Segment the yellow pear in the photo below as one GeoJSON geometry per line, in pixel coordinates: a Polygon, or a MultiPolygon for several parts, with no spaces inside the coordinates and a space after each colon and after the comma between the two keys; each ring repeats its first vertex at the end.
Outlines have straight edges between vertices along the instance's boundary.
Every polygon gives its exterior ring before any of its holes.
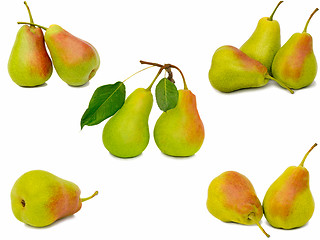
{"type": "Polygon", "coordinates": [[[60,178],[46,171],[40,170],[33,170],[22,175],[15,183],[11,192],[11,205],[14,216],[20,221],[35,227],[42,227],[50,225],[57,220],[75,213],[80,210],[83,202],[98,194],[96,191],[90,198],[80,198],[80,190],[77,185],[69,181],[60,178]]]}
{"type": "Polygon", "coordinates": [[[262,207],[260,202],[256,194],[253,186],[247,177],[237,172],[233,171],[228,171],[223,173],[214,179],[210,183],[208,191],[207,206],[208,211],[214,216],[222,221],[227,222],[234,222],[242,224],[249,225],[257,224],[258,226],[268,238],[269,236],[264,230],[261,226],[259,222],[263,215],[262,207]]]}
{"type": "Polygon", "coordinates": [[[283,173],[269,188],[264,198],[263,206],[265,217],[272,226],[277,228],[290,229],[300,227],[304,225],[309,221],[313,214],[315,205],[309,186],[309,171],[303,166],[306,158],[310,152],[317,144],[314,144],[308,152],[307,152],[299,166],[292,166],[286,169],[283,173]]]}

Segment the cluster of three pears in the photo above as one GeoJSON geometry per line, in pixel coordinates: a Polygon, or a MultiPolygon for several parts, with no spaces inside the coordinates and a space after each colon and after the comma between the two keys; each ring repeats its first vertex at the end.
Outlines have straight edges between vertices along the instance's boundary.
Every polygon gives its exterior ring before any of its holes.
{"type": "Polygon", "coordinates": [[[278,7],[284,1],[280,1],[273,12],[270,17],[265,17],[260,19],[255,30],[249,39],[242,45],[240,49],[230,46],[224,46],[220,48],[214,53],[209,74],[209,79],[213,87],[222,92],[231,92],[240,89],[258,87],[264,86],[271,79],[279,83],[282,87],[286,88],[292,93],[291,89],[298,89],[310,85],[314,80],[317,70],[317,65],[312,46],[312,36],[306,32],[307,27],[312,16],[318,9],[314,11],[307,22],[303,33],[295,33],[281,48],[280,29],[280,25],[273,17],[278,7]]]}
{"type": "MultiPolygon", "coordinates": [[[[122,107],[106,124],[104,128],[102,137],[104,145],[109,152],[117,157],[126,158],[135,157],[141,154],[148,145],[150,136],[148,122],[153,103],[153,97],[150,85],[147,89],[139,88],[130,94],[122,107]]],[[[154,139],[159,149],[165,154],[172,156],[180,156],[182,157],[194,155],[200,148],[204,139],[204,127],[198,112],[197,108],[195,95],[185,86],[185,89],[179,91],[179,97],[176,107],[165,112],[164,111],[157,121],[154,128],[154,139]]]]}
{"type": "Polygon", "coordinates": [[[209,79],[212,86],[222,92],[230,92],[241,89],[248,88],[261,87],[267,84],[270,79],[277,81],[280,84],[278,80],[275,79],[270,75],[272,62],[275,55],[280,48],[280,24],[272,18],[282,1],[281,0],[274,10],[270,17],[264,17],[260,19],[255,30],[251,36],[243,45],[240,49],[232,46],[223,46],[216,50],[212,58],[211,67],[209,71],[209,79]]]}
{"type": "Polygon", "coordinates": [[[20,22],[25,24],[19,30],[8,61],[8,71],[11,78],[17,85],[27,87],[32,87],[44,84],[51,76],[53,70],[52,66],[52,62],[59,76],[63,81],[72,86],[79,86],[84,84],[90,80],[95,74],[99,67],[100,63],[100,59],[97,51],[91,44],[74,36],[57,25],[52,25],[48,28],[40,26],[34,23],[30,10],[26,2],[24,2],[28,10],[30,19],[30,23],[24,22],[20,22]],[[52,60],[47,53],[45,43],[47,44],[52,60]],[[46,31],[43,37],[42,28],[46,31]]]}

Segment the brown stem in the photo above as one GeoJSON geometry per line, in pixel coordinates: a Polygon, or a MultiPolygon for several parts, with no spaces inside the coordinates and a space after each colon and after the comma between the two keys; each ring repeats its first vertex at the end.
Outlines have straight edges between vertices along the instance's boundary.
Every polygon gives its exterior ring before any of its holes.
{"type": "Polygon", "coordinates": [[[188,89],[185,78],[182,72],[177,66],[173,65],[170,64],[170,67],[177,69],[180,73],[182,77],[184,85],[184,89],[187,90],[188,90],[188,89]]]}
{"type": "Polygon", "coordinates": [[[164,69],[173,68],[177,69],[180,73],[182,77],[184,85],[184,89],[187,90],[188,90],[188,89],[185,78],[181,70],[176,66],[171,64],[167,64],[163,65],[157,63],[149,62],[141,60],[140,61],[141,64],[146,64],[159,67],[164,69]]]}
{"type": "Polygon", "coordinates": [[[159,67],[163,67],[163,65],[156,63],[149,62],[141,60],[140,61],[141,64],[146,64],[159,67]]]}

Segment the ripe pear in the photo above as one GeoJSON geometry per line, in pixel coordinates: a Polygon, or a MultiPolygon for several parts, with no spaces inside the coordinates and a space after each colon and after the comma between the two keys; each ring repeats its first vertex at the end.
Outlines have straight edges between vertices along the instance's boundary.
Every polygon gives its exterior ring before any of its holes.
{"type": "Polygon", "coordinates": [[[300,89],[309,85],[313,82],[316,76],[317,72],[317,63],[315,55],[313,51],[313,43],[312,36],[306,32],[309,23],[312,17],[318,10],[317,8],[311,15],[306,24],[304,29],[302,33],[297,33],[293,34],[289,40],[283,45],[277,53],[274,59],[272,66],[272,72],[273,76],[284,83],[289,87],[295,89],[300,89]]]}
{"type": "Polygon", "coordinates": [[[95,192],[90,198],[80,198],[80,190],[78,186],[73,183],[60,178],[46,171],[40,170],[33,170],[22,175],[15,183],[11,192],[11,205],[14,216],[20,221],[35,227],[45,227],[62,218],[73,214],[80,210],[83,202],[95,196],[99,192],[95,192]]]}
{"type": "Polygon", "coordinates": [[[269,188],[263,200],[263,207],[265,216],[270,225],[277,228],[290,229],[300,227],[306,224],[312,216],[314,211],[315,205],[310,189],[309,182],[309,171],[304,167],[304,163],[308,155],[317,144],[314,144],[308,152],[307,152],[299,166],[292,166],[286,169],[280,176],[269,188]]]}
{"type": "Polygon", "coordinates": [[[274,10],[270,17],[264,17],[260,19],[255,30],[251,36],[240,48],[240,50],[247,54],[250,57],[260,62],[267,68],[269,73],[271,72],[271,68],[274,57],[281,46],[280,30],[280,26],[278,21],[274,20],[273,17],[279,5],[284,1],[280,1],[274,10]]]}
{"type": "MultiPolygon", "coordinates": [[[[209,71],[209,79],[212,86],[216,89],[222,92],[230,92],[235,91],[240,89],[260,87],[266,85],[269,80],[271,79],[275,81],[284,87],[286,87],[283,83],[272,77],[268,73],[267,68],[258,61],[251,58],[240,50],[232,46],[225,45],[221,47],[216,50],[212,58],[211,67],[209,71]]],[[[286,88],[292,93],[294,92],[290,89],[286,88]]]]}
{"type": "MultiPolygon", "coordinates": [[[[53,69],[51,60],[46,50],[42,29],[34,26],[23,25],[20,29],[17,34],[16,39],[11,52],[8,63],[8,71],[11,78],[17,85],[25,87],[32,87],[44,84],[50,77],[53,69]]],[[[24,2],[28,10],[31,23],[33,23],[33,19],[29,8],[26,2],[24,2]]]]}
{"type": "Polygon", "coordinates": [[[195,95],[188,89],[179,90],[179,98],[176,107],[165,112],[163,112],[157,121],[154,128],[154,139],[159,149],[165,154],[173,156],[190,156],[195,154],[201,147],[204,140],[204,127],[198,112],[197,108],[195,95]]]}
{"type": "Polygon", "coordinates": [[[68,84],[72,86],[80,86],[88,82],[96,73],[99,67],[100,63],[100,59],[97,50],[89,43],[74,36],[59,26],[57,25],[52,25],[46,29],[45,38],[46,43],[50,52],[52,58],[53,64],[60,78],[68,84]]]}
{"type": "Polygon", "coordinates": [[[150,89],[138,88],[129,95],[121,109],[107,122],[104,128],[102,137],[104,145],[109,152],[115,156],[123,158],[128,158],[137,156],[141,154],[147,146],[150,138],[148,122],[153,103],[153,97],[150,89]]]}
{"type": "Polygon", "coordinates": [[[266,236],[270,237],[261,226],[259,222],[263,216],[263,212],[261,204],[249,179],[237,172],[233,171],[227,171],[217,177],[210,183],[208,191],[207,206],[208,211],[215,217],[224,222],[234,222],[247,225],[257,224],[266,236]]]}

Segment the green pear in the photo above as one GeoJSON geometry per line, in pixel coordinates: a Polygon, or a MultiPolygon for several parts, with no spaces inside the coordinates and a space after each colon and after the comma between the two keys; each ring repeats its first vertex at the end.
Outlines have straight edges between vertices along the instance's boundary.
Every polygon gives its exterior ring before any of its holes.
{"type": "Polygon", "coordinates": [[[179,98],[176,107],[165,112],[163,112],[157,121],[154,128],[154,139],[159,149],[165,154],[173,156],[189,156],[193,155],[201,148],[204,138],[205,133],[203,124],[199,115],[197,108],[195,95],[188,89],[179,90],[179,98]]]}
{"type": "MultiPolygon", "coordinates": [[[[211,67],[209,71],[209,79],[212,86],[216,89],[222,92],[230,92],[235,91],[240,89],[260,87],[264,86],[271,79],[277,82],[281,85],[285,87],[285,85],[276,79],[272,77],[268,74],[267,68],[258,61],[251,58],[240,50],[232,46],[227,46],[220,47],[216,50],[212,58],[211,67]]],[[[290,89],[286,88],[292,93],[294,92],[290,89]]]]}
{"type": "Polygon", "coordinates": [[[286,169],[279,177],[269,188],[263,200],[263,207],[265,216],[270,225],[277,228],[290,229],[300,227],[306,224],[311,218],[314,212],[315,204],[310,190],[309,181],[309,171],[304,167],[304,163],[308,155],[317,144],[314,144],[308,152],[307,152],[299,166],[292,166],[286,169]]]}
{"type": "Polygon", "coordinates": [[[109,152],[115,156],[123,158],[128,158],[137,156],[141,154],[147,146],[150,138],[148,122],[153,103],[153,97],[150,88],[145,89],[143,88],[138,88],[129,95],[121,109],[107,122],[103,130],[103,135],[102,137],[104,145],[109,152]]]}
{"type": "Polygon", "coordinates": [[[95,196],[99,192],[95,192],[90,198],[80,198],[80,190],[78,186],[73,183],[60,178],[48,172],[41,170],[34,170],[26,173],[17,179],[11,191],[11,205],[14,216],[20,221],[35,227],[45,227],[62,218],[73,214],[80,210],[83,202],[95,196]]]}
{"type": "MultiPolygon", "coordinates": [[[[52,73],[52,63],[50,58],[47,53],[45,45],[44,38],[41,28],[31,26],[24,25],[20,29],[17,34],[16,39],[11,52],[8,63],[8,71],[11,78],[17,85],[25,87],[32,87],[44,84],[50,77],[52,73]]],[[[24,2],[28,10],[31,24],[33,23],[33,19],[29,8],[26,2],[24,2]]]]}
{"type": "Polygon", "coordinates": [[[250,57],[260,62],[267,68],[269,73],[271,72],[271,68],[274,57],[281,46],[280,31],[280,26],[278,21],[274,20],[273,17],[279,5],[284,1],[280,1],[274,10],[270,17],[265,17],[260,19],[255,30],[251,36],[240,48],[240,50],[247,54],[250,57]]]}
{"type": "Polygon", "coordinates": [[[259,227],[268,238],[269,236],[261,226],[259,222],[263,216],[263,212],[261,204],[249,179],[237,172],[233,171],[227,171],[212,180],[208,188],[207,209],[213,216],[224,222],[234,222],[246,225],[250,225],[257,224],[259,227]]]}
{"type": "Polygon", "coordinates": [[[53,64],[60,78],[68,84],[72,86],[80,86],[88,82],[96,73],[99,67],[100,63],[100,59],[97,51],[91,44],[76,37],[57,25],[51,25],[46,31],[45,36],[45,40],[49,50],[52,58],[53,64]]]}
{"type": "Polygon", "coordinates": [[[293,34],[289,40],[283,45],[277,53],[274,59],[272,66],[272,72],[273,76],[284,83],[289,87],[295,89],[300,89],[309,85],[313,82],[316,76],[317,72],[317,63],[315,55],[313,51],[313,43],[312,36],[306,32],[309,23],[312,17],[318,9],[316,9],[311,15],[306,24],[304,29],[302,33],[297,33],[293,34]]]}

